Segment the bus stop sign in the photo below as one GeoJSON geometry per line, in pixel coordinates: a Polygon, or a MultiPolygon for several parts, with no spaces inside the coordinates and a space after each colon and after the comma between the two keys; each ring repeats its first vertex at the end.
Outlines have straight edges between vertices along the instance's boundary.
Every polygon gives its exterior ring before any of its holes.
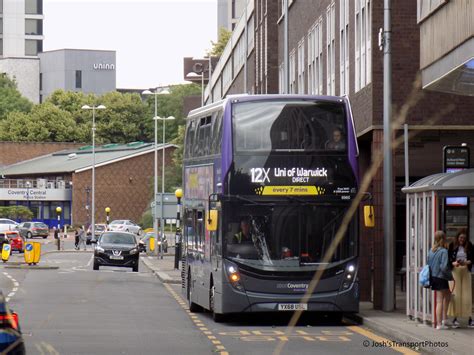
{"type": "Polygon", "coordinates": [[[445,146],[443,149],[443,172],[454,172],[470,168],[470,151],[469,147],[465,146],[445,146]]]}

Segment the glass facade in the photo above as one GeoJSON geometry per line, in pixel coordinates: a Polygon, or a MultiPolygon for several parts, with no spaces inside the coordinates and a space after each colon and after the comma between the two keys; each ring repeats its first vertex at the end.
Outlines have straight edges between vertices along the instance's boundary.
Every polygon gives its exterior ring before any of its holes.
{"type": "Polygon", "coordinates": [[[42,40],[32,40],[29,39],[25,40],[25,55],[30,56],[37,56],[39,52],[42,52],[43,48],[42,40]]]}
{"type": "Polygon", "coordinates": [[[43,33],[43,22],[42,20],[34,19],[26,19],[25,22],[25,34],[28,35],[42,35],[43,33]]]}

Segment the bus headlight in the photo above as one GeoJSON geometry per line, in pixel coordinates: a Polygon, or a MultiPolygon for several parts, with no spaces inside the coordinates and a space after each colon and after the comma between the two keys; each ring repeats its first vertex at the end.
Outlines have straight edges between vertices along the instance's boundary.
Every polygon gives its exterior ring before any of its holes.
{"type": "Polygon", "coordinates": [[[237,265],[234,264],[226,260],[225,264],[225,268],[227,275],[229,281],[232,286],[240,291],[244,291],[244,289],[240,281],[241,281],[241,276],[239,271],[237,265]]]}
{"type": "Polygon", "coordinates": [[[351,264],[348,264],[346,268],[345,274],[342,285],[342,289],[345,290],[349,288],[351,288],[350,287],[354,281],[355,277],[356,269],[355,265],[351,264]]]}

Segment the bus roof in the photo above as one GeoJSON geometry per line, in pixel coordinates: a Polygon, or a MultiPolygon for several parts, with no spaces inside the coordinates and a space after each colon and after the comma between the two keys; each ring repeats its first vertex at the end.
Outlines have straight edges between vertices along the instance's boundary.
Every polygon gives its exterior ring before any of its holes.
{"type": "Polygon", "coordinates": [[[237,94],[233,95],[228,95],[223,99],[210,104],[205,106],[200,107],[190,111],[187,118],[192,118],[201,116],[208,112],[212,112],[221,106],[222,110],[226,105],[229,100],[239,100],[240,102],[265,100],[280,99],[286,100],[293,99],[318,100],[321,100],[337,102],[343,102],[348,99],[344,96],[327,96],[315,95],[281,94],[261,94],[257,95],[241,94],[237,94]]]}

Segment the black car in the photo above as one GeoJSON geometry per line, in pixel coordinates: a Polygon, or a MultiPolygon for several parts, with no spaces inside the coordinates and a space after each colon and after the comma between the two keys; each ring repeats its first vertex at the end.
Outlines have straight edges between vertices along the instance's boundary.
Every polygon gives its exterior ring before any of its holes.
{"type": "Polygon", "coordinates": [[[139,246],[134,234],[126,232],[107,231],[102,233],[95,246],[93,269],[98,271],[100,266],[132,267],[134,272],[138,272],[139,264],[139,246]]]}
{"type": "Polygon", "coordinates": [[[9,308],[3,294],[0,292],[0,354],[21,355],[25,355],[25,347],[18,318],[18,314],[9,309],[9,308]]]}

